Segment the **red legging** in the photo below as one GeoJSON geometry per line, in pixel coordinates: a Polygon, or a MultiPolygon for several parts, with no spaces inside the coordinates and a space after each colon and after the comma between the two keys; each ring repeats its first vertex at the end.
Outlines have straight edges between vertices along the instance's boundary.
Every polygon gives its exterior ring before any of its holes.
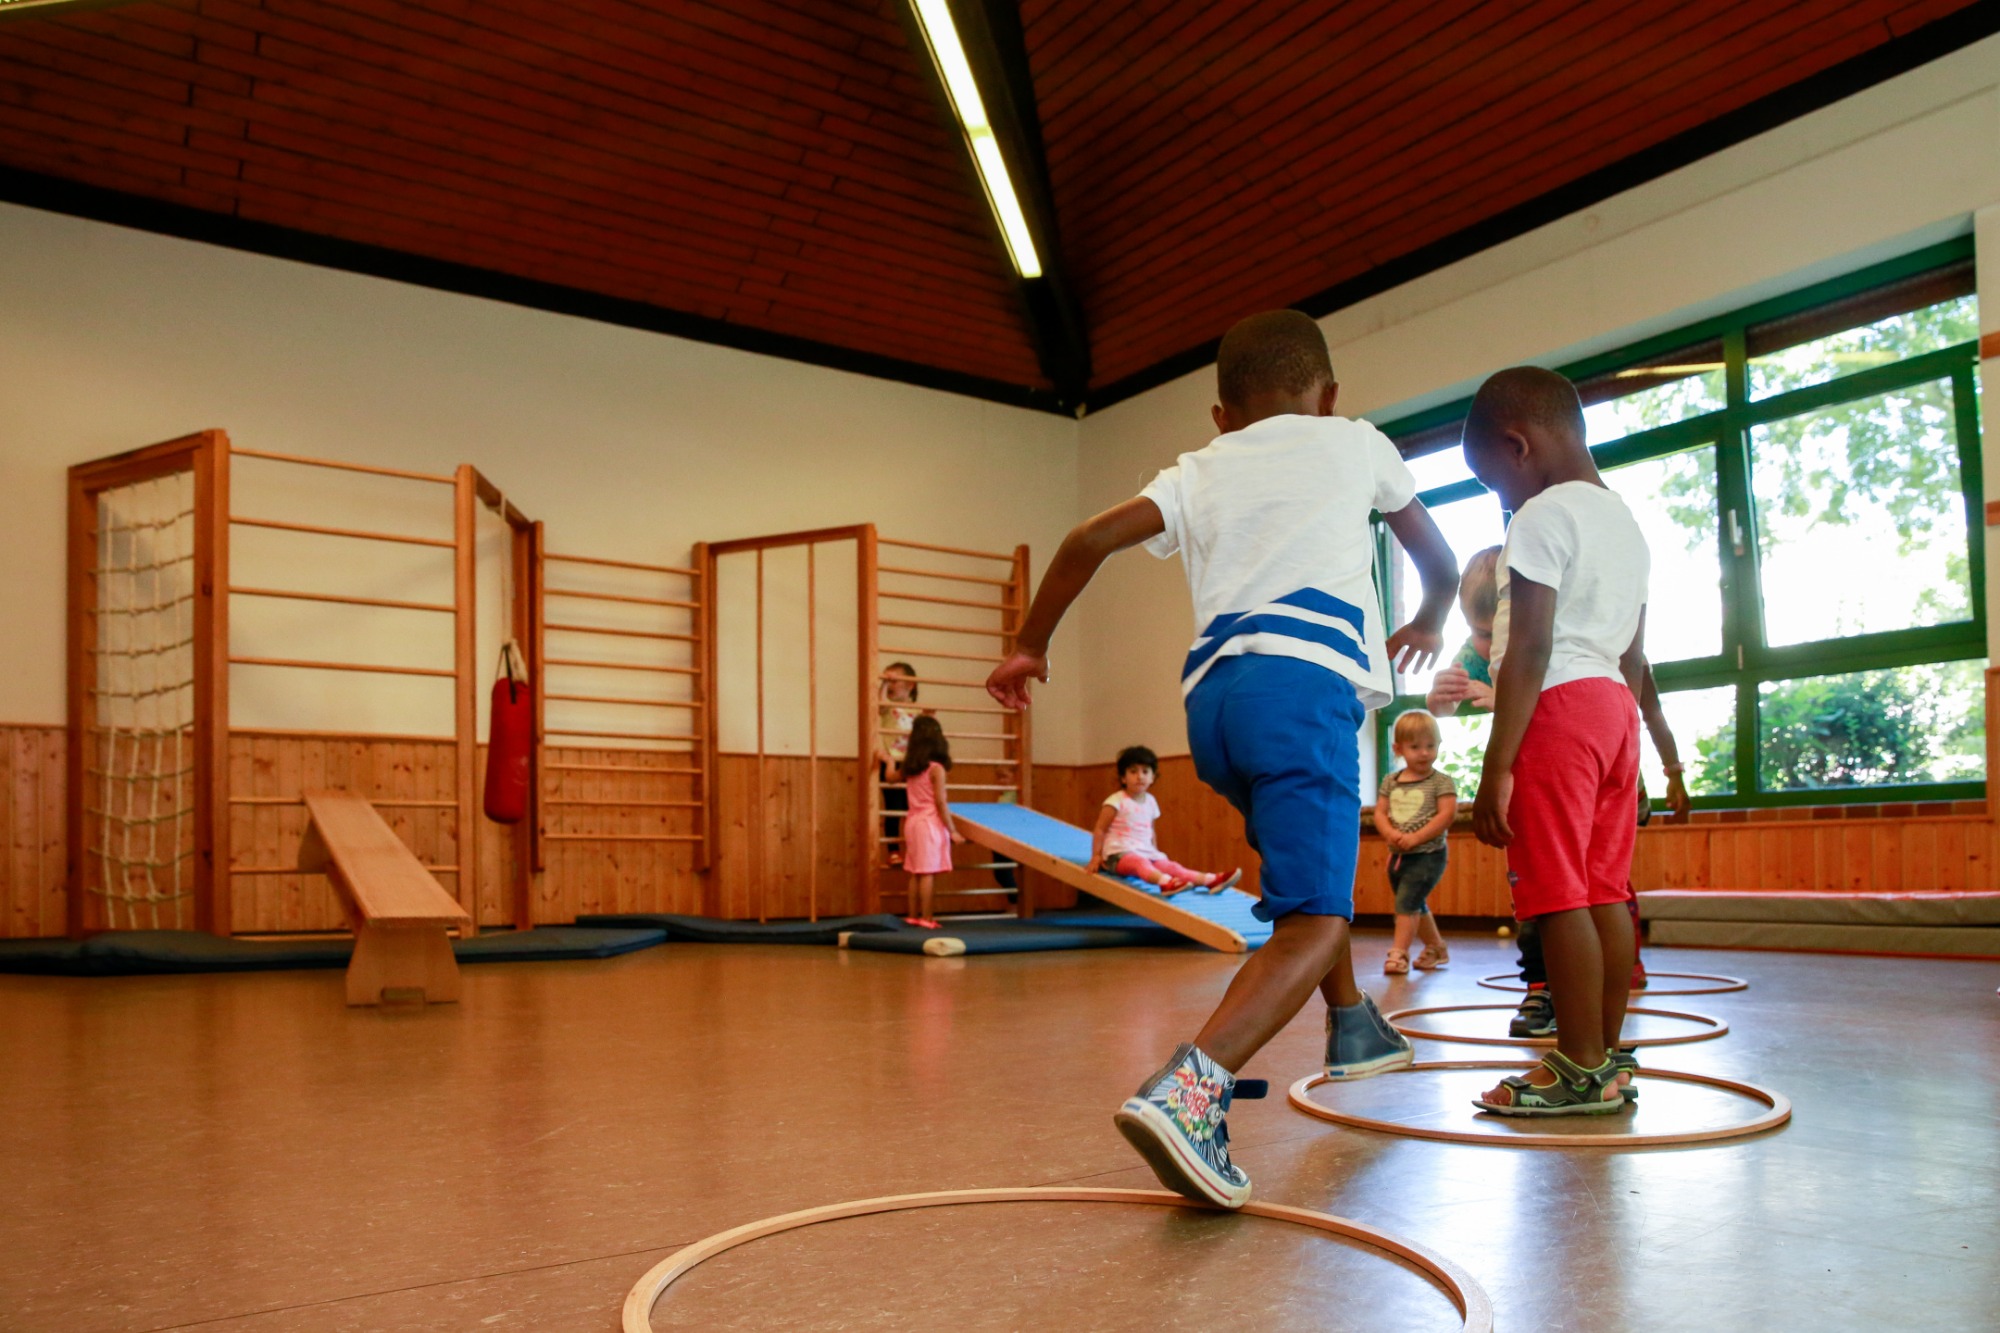
{"type": "Polygon", "coordinates": [[[1143,871],[1149,868],[1156,873],[1179,879],[1200,881],[1207,878],[1206,873],[1189,869],[1163,856],[1129,852],[1119,856],[1115,863],[1116,873],[1135,878],[1148,879],[1143,871]]]}

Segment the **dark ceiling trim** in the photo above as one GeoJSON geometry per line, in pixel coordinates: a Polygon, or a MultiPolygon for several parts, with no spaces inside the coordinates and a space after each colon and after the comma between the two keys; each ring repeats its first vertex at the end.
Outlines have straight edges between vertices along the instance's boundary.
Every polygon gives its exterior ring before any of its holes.
{"type": "MultiPolygon", "coordinates": [[[[1966,8],[1550,192],[1299,301],[1294,306],[1318,319],[1503,243],[1879,84],[2000,32],[2000,0],[1980,0],[1966,8]]],[[[1096,412],[1214,363],[1220,336],[1090,392],[1086,409],[1096,412]]]]}
{"type": "Polygon", "coordinates": [[[1073,410],[1050,392],[755,328],[598,293],[157,200],[0,165],[0,201],[269,256],[811,364],[1009,405],[1073,416],[1073,410]]]}

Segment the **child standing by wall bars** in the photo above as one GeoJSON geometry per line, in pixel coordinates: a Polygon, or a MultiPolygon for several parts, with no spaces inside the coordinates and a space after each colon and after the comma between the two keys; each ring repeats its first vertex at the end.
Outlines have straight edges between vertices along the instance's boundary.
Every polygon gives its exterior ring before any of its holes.
{"type": "MultiPolygon", "coordinates": [[[[878,690],[878,724],[873,746],[884,810],[899,812],[909,809],[906,791],[899,784],[903,782],[902,766],[910,733],[916,719],[924,713],[915,706],[919,693],[915,669],[909,663],[898,661],[885,668],[878,690]]],[[[889,841],[889,862],[892,866],[902,863],[903,851],[900,841],[903,821],[893,816],[885,820],[884,832],[889,841]]]]}
{"type": "Polygon", "coordinates": [[[1149,790],[1157,778],[1158,756],[1147,747],[1133,746],[1121,751],[1116,762],[1122,788],[1105,799],[1094,830],[1090,865],[1101,872],[1137,878],[1158,888],[1164,897],[1195,887],[1214,893],[1234,886],[1243,876],[1240,868],[1224,874],[1192,870],[1169,859],[1158,849],[1153,830],[1161,809],[1149,790]]]}
{"type": "Polygon", "coordinates": [[[951,846],[965,841],[953,822],[948,802],[947,775],[952,763],[948,742],[936,717],[925,715],[914,719],[902,764],[909,814],[903,829],[905,849],[904,867],[909,876],[908,923],[927,929],[940,928],[935,916],[934,891],[935,876],[953,870],[951,846]]]}
{"type": "Polygon", "coordinates": [[[1393,733],[1393,751],[1405,764],[1382,780],[1374,813],[1374,826],[1391,848],[1388,871],[1394,899],[1394,941],[1384,961],[1384,974],[1401,975],[1410,971],[1409,945],[1420,936],[1425,946],[1414,966],[1427,971],[1448,966],[1450,954],[1426,902],[1447,868],[1447,836],[1458,806],[1454,780],[1434,767],[1440,740],[1436,719],[1421,710],[1410,710],[1397,717],[1393,733]]]}
{"type": "Polygon", "coordinates": [[[1523,366],[1492,375],[1476,394],[1464,428],[1463,449],[1472,472],[1513,515],[1498,566],[1499,601],[1493,636],[1495,708],[1475,806],[1475,832],[1487,844],[1506,849],[1515,914],[1539,928],[1556,1011],[1558,1045],[1529,1073],[1507,1078],[1474,1103],[1512,1117],[1615,1113],[1631,1105],[1624,1093],[1637,1062],[1618,1048],[1634,957],[1634,935],[1628,909],[1638,787],[1639,707],[1647,672],[1643,646],[1650,555],[1639,526],[1621,499],[1605,485],[1587,448],[1580,400],[1568,381],[1548,370],[1523,366]]]}
{"type": "Polygon", "coordinates": [[[1229,1159],[1226,1119],[1238,1072],[1319,990],[1328,1004],[1326,1070],[1331,1078],[1359,1078],[1410,1063],[1413,1053],[1354,982],[1349,943],[1361,808],[1359,734],[1367,710],[1392,698],[1392,665],[1434,662],[1457,581],[1457,562],[1415,493],[1414,479],[1392,443],[1372,426],[1332,415],[1338,391],[1323,335],[1315,322],[1297,311],[1273,311],[1242,320],[1225,335],[1218,353],[1217,439],[1161,472],[1139,495],[1083,523],[1067,536],[1045,575],[1010,655],[990,675],[987,688],[1003,705],[1027,707],[1029,680],[1047,680],[1047,645],[1063,614],[1109,555],[1143,542],[1156,557],[1182,555],[1200,629],[1180,672],[1197,774],[1243,813],[1248,840],[1264,859],[1259,917],[1274,922],[1273,935],[1239,970],[1213,1015],[1116,1113],[1117,1126],[1167,1186],[1191,1198],[1236,1208],[1250,1197],[1250,1178],[1229,1159]],[[1371,511],[1379,511],[1420,571],[1425,596],[1415,619],[1385,640],[1375,588],[1371,511]]]}

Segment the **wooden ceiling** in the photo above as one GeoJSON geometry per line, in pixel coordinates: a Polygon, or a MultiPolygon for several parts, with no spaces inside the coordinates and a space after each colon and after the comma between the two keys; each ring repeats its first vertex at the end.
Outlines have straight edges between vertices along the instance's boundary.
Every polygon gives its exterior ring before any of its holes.
{"type": "MultiPolygon", "coordinates": [[[[137,0],[0,15],[0,197],[1035,405],[1060,407],[1022,292],[896,0],[137,0]]],[[[1096,406],[1203,363],[1228,322],[1254,309],[1293,304],[1320,313],[1470,252],[1999,29],[1998,5],[1957,0],[1631,0],[1615,7],[1568,0],[1396,4],[1389,0],[1103,3],[1098,0],[1022,0],[1017,21],[1045,165],[1057,272],[1081,308],[1096,406]]]]}

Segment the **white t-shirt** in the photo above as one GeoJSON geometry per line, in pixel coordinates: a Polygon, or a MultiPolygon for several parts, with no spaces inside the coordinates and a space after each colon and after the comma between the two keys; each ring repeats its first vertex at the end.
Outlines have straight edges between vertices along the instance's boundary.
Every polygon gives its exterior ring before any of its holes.
{"type": "Polygon", "coordinates": [[[1140,853],[1155,856],[1159,854],[1154,838],[1153,826],[1161,811],[1150,791],[1136,800],[1120,789],[1102,803],[1117,812],[1105,836],[1104,856],[1111,859],[1129,853],[1140,853]]]}
{"type": "Polygon", "coordinates": [[[1578,680],[1602,677],[1623,682],[1619,661],[1638,631],[1641,614],[1647,603],[1650,555],[1641,530],[1625,504],[1613,491],[1587,482],[1565,482],[1551,487],[1526,502],[1512,517],[1497,568],[1499,602],[1493,628],[1491,668],[1497,682],[1508,645],[1512,573],[1557,590],[1551,651],[1543,690],[1578,680]]]}
{"type": "Polygon", "coordinates": [[[1156,557],[1183,556],[1199,630],[1182,672],[1183,693],[1192,692],[1215,659],[1245,653],[1287,656],[1318,664],[1352,681],[1364,708],[1389,703],[1393,688],[1373,577],[1375,552],[1369,512],[1395,513],[1415,497],[1415,481],[1392,442],[1369,423],[1334,417],[1284,415],[1223,435],[1164,470],[1140,492],[1160,509],[1166,530],[1145,545],[1156,557]]]}

